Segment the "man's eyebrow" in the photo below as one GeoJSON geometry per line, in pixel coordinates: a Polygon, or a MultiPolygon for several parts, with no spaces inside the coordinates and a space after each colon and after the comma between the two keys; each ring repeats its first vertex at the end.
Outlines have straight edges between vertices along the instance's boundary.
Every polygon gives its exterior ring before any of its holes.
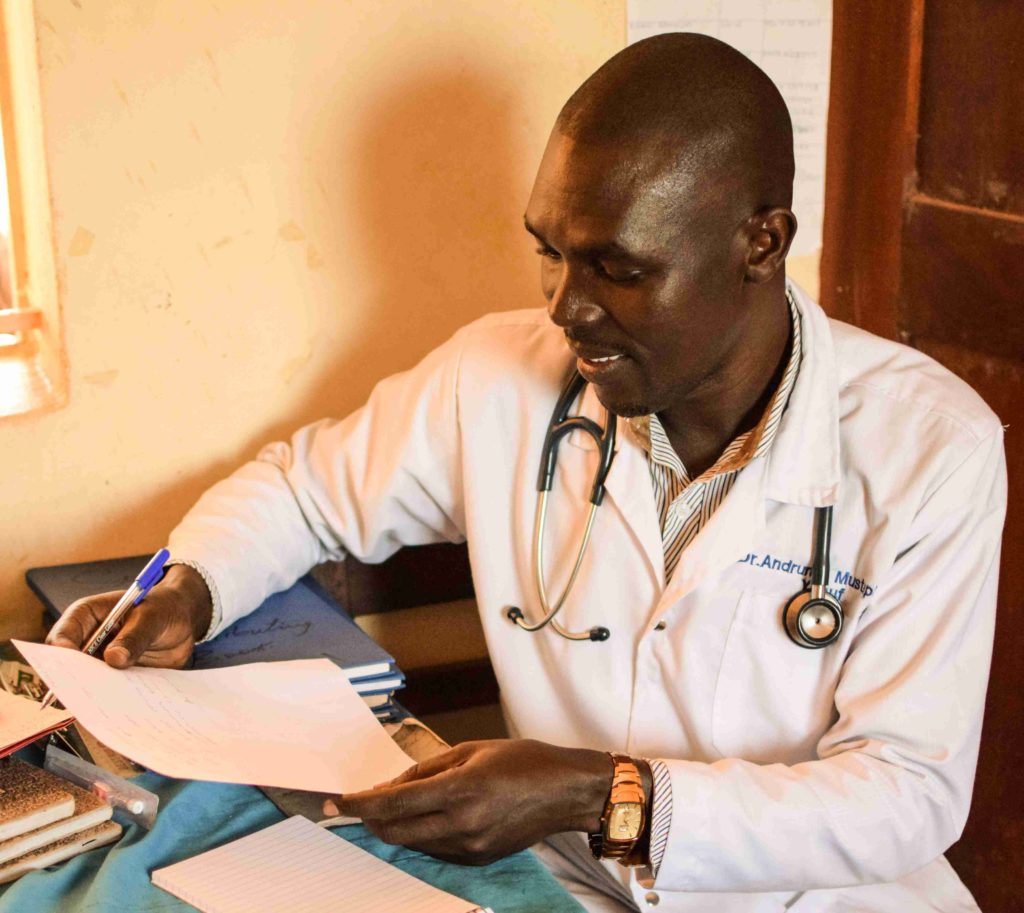
{"type": "MultiPolygon", "coordinates": [[[[643,259],[616,241],[609,242],[588,246],[579,252],[584,255],[595,256],[613,256],[639,260],[643,259]]],[[[529,220],[524,217],[524,227],[539,243],[547,247],[548,243],[540,231],[530,224],[529,220]]]]}

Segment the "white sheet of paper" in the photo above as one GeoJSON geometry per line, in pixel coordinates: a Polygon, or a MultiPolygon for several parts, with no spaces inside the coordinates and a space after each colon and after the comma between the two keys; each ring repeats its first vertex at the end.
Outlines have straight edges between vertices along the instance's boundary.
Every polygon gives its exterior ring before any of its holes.
{"type": "Polygon", "coordinates": [[[100,660],[66,648],[12,641],[67,708],[101,741],[137,762],[163,774],[174,777],[342,793],[363,790],[398,775],[414,763],[387,734],[341,670],[327,659],[261,663],[205,670],[174,670],[136,667],[117,671],[100,660]]]}
{"type": "Polygon", "coordinates": [[[427,884],[302,817],[296,816],[186,860],[152,871],[152,882],[207,913],[286,913],[342,910],[348,913],[482,913],[481,907],[427,884]]]}
{"type": "Polygon", "coordinates": [[[832,0],[627,0],[628,43],[670,31],[690,31],[710,35],[729,43],[759,65],[778,86],[790,110],[793,123],[796,168],[793,208],[800,226],[790,252],[794,255],[808,255],[821,246],[824,199],[825,145],[831,59],[832,0]]]}
{"type": "Polygon", "coordinates": [[[71,712],[54,708],[41,709],[38,702],[0,690],[0,749],[21,743],[40,733],[46,732],[67,722],[71,717],[71,712]]]}

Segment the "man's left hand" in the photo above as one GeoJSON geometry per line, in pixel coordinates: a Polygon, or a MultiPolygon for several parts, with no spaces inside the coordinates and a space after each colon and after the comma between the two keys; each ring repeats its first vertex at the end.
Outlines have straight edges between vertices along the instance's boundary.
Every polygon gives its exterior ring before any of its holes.
{"type": "Polygon", "coordinates": [[[566,831],[596,831],[611,787],[613,764],[607,752],[564,748],[532,740],[494,740],[463,743],[445,753],[414,766],[395,779],[372,790],[349,794],[331,801],[340,814],[361,818],[368,829],[385,843],[400,844],[449,862],[483,865],[530,846],[550,834],[566,831]]]}

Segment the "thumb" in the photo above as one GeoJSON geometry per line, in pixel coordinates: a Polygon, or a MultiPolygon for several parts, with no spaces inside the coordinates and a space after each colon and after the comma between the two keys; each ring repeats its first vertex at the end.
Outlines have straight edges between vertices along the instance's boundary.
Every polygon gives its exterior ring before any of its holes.
{"type": "Polygon", "coordinates": [[[108,592],[77,600],[66,610],[54,625],[46,637],[47,644],[78,650],[82,649],[89,638],[107,616],[122,594],[118,592],[108,592]]]}
{"type": "Polygon", "coordinates": [[[465,747],[466,742],[444,752],[414,764],[392,780],[377,784],[374,788],[385,786],[394,786],[418,780],[427,779],[454,767],[461,766],[467,758],[467,751],[465,747]]]}

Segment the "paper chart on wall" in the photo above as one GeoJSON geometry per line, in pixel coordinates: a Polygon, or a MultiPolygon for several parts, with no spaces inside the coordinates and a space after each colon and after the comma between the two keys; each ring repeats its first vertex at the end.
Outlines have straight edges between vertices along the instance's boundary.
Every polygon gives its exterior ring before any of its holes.
{"type": "Polygon", "coordinates": [[[731,44],[759,65],[778,86],[790,110],[793,122],[796,164],[793,209],[800,225],[790,254],[799,256],[812,253],[821,246],[824,199],[825,145],[829,84],[832,17],[832,0],[627,0],[629,44],[653,35],[675,31],[690,31],[710,35],[731,44]]]}

